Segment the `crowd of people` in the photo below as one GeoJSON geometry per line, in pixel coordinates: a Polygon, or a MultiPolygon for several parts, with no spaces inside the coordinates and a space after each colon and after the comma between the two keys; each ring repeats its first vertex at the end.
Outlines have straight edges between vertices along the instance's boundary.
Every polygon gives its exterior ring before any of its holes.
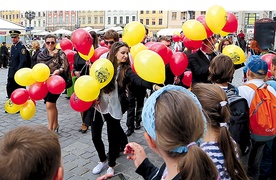
{"type": "MultiPolygon", "coordinates": [[[[202,41],[202,46],[194,52],[185,51],[188,57],[188,68],[192,73],[192,85],[188,87],[182,84],[183,76],[176,76],[172,73],[168,63],[166,67],[166,78],[164,86],[147,81],[139,77],[131,67],[131,59],[130,48],[128,44],[120,41],[120,36],[115,30],[108,30],[103,37],[104,42],[109,51],[100,57],[111,61],[114,68],[114,75],[111,81],[101,89],[100,95],[89,109],[80,113],[80,132],[85,134],[91,125],[92,142],[98,154],[99,163],[91,169],[93,174],[99,174],[107,167],[107,173],[97,179],[101,180],[114,176],[116,169],[116,160],[123,151],[127,159],[133,160],[137,173],[145,179],[215,179],[253,180],[276,179],[275,169],[276,165],[276,137],[259,142],[250,137],[251,146],[247,154],[241,154],[240,144],[232,138],[228,128],[231,111],[227,93],[229,85],[234,86],[236,94],[246,99],[250,110],[255,91],[247,84],[253,84],[260,88],[267,88],[276,98],[276,83],[274,79],[276,75],[276,56],[272,60],[271,68],[267,63],[259,58],[253,60],[246,65],[247,69],[245,73],[247,80],[243,85],[236,87],[231,84],[235,70],[244,66],[235,66],[231,58],[221,53],[224,47],[233,43],[229,38],[220,38],[217,50],[215,45],[218,41],[217,36],[213,35],[202,41]],[[140,129],[143,124],[145,130],[144,137],[151,150],[161,157],[164,161],[163,165],[159,168],[152,164],[147,156],[143,147],[136,142],[129,142],[128,137],[133,134],[135,129],[140,129]],[[108,145],[102,141],[103,124],[106,123],[107,128],[108,145]],[[121,120],[124,113],[127,113],[126,132],[121,125],[121,120]],[[273,76],[269,80],[267,76],[269,68],[273,76]],[[109,146],[107,155],[105,148],[109,146]]],[[[58,118],[58,112],[56,104],[60,94],[53,94],[49,92],[44,99],[45,101],[48,121],[48,129],[42,126],[34,127],[20,127],[10,131],[0,139],[0,172],[6,172],[2,179],[31,179],[35,177],[42,177],[52,179],[63,179],[63,170],[60,147],[57,136],[59,127],[58,118]],[[26,161],[38,166],[32,170],[9,172],[16,166],[21,166],[26,161]],[[33,154],[40,153],[36,156],[28,156],[24,152],[30,149],[34,150],[33,154]],[[25,141],[35,134],[37,141],[25,141]],[[22,153],[16,151],[21,149],[22,153]],[[49,167],[49,163],[54,165],[49,167]]],[[[62,50],[56,48],[57,39],[55,35],[45,35],[45,47],[42,51],[35,40],[33,41],[32,66],[38,63],[45,63],[50,69],[52,75],[58,75],[66,71],[69,67],[66,55],[62,50]]],[[[9,66],[7,89],[8,99],[13,90],[20,87],[14,80],[14,75],[17,70],[23,67],[26,60],[24,46],[19,40],[19,31],[10,31],[13,44],[9,66]]],[[[90,61],[84,61],[77,52],[74,57],[74,66],[73,73],[77,79],[84,75],[89,75],[90,61]]],[[[161,37],[157,41],[173,49],[171,37],[161,37]]],[[[101,46],[96,33],[92,31],[90,33],[93,38],[93,45],[95,49],[101,46]]],[[[263,52],[255,47],[252,40],[248,56],[263,52]]],[[[244,36],[240,31],[238,44],[243,45],[244,36]]],[[[142,42],[146,43],[148,29],[142,42]]],[[[245,54],[247,49],[243,49],[245,54]]]]}

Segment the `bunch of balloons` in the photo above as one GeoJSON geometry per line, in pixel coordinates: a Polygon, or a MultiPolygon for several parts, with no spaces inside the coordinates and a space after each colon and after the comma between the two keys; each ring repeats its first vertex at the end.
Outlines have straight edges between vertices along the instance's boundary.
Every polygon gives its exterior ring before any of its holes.
{"type": "Polygon", "coordinates": [[[17,83],[22,86],[30,86],[26,89],[22,88],[19,88],[13,91],[11,95],[11,98],[6,101],[5,105],[5,109],[8,113],[13,114],[19,111],[22,118],[26,120],[30,120],[35,114],[36,110],[35,101],[38,100],[42,100],[46,96],[48,92],[55,94],[59,94],[64,91],[65,87],[65,83],[64,79],[60,76],[56,75],[50,77],[50,70],[48,66],[43,63],[39,63],[31,68],[22,68],[18,70],[15,74],[14,78],[17,83]]]}

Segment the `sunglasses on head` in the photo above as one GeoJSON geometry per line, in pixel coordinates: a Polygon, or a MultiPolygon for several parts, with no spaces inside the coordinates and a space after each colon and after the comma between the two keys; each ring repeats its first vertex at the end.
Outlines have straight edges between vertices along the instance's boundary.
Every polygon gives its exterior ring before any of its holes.
{"type": "Polygon", "coordinates": [[[46,42],[47,45],[52,44],[53,45],[57,42],[52,41],[50,42],[46,42]]]}
{"type": "Polygon", "coordinates": [[[111,45],[115,42],[113,41],[108,41],[104,40],[104,42],[106,45],[110,44],[111,45]]]}

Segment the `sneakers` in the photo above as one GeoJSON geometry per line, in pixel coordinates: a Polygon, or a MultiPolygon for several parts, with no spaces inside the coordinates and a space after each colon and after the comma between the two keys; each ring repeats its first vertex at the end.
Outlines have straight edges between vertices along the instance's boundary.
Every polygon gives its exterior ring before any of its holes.
{"type": "MultiPolygon", "coordinates": [[[[108,161],[104,162],[106,163],[99,162],[97,166],[93,168],[92,173],[95,174],[99,174],[102,170],[104,168],[108,165],[108,161]]],[[[113,172],[114,174],[114,169],[113,172]]]]}
{"type": "Polygon", "coordinates": [[[105,174],[110,174],[114,175],[114,169],[110,167],[107,169],[107,173],[105,174]]]}

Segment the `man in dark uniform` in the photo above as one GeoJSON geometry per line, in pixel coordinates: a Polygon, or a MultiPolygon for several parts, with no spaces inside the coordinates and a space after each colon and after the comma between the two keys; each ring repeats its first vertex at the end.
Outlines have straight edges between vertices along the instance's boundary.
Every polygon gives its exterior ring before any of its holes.
{"type": "Polygon", "coordinates": [[[9,66],[7,83],[6,88],[7,94],[7,98],[10,98],[11,95],[14,90],[18,88],[26,88],[23,86],[21,86],[15,82],[14,76],[17,71],[18,70],[24,67],[24,62],[28,61],[27,60],[27,52],[26,48],[19,39],[20,39],[19,35],[21,32],[17,30],[12,30],[10,31],[9,31],[11,38],[11,40],[13,44],[11,48],[11,53],[9,62],[9,66]]]}
{"type": "MultiPolygon", "coordinates": [[[[3,42],[1,48],[1,57],[2,63],[1,61],[2,64],[0,65],[3,65],[3,68],[7,68],[8,59],[9,55],[8,48],[6,46],[6,42],[3,42]]],[[[2,66],[1,67],[2,69],[2,66]]]]}

